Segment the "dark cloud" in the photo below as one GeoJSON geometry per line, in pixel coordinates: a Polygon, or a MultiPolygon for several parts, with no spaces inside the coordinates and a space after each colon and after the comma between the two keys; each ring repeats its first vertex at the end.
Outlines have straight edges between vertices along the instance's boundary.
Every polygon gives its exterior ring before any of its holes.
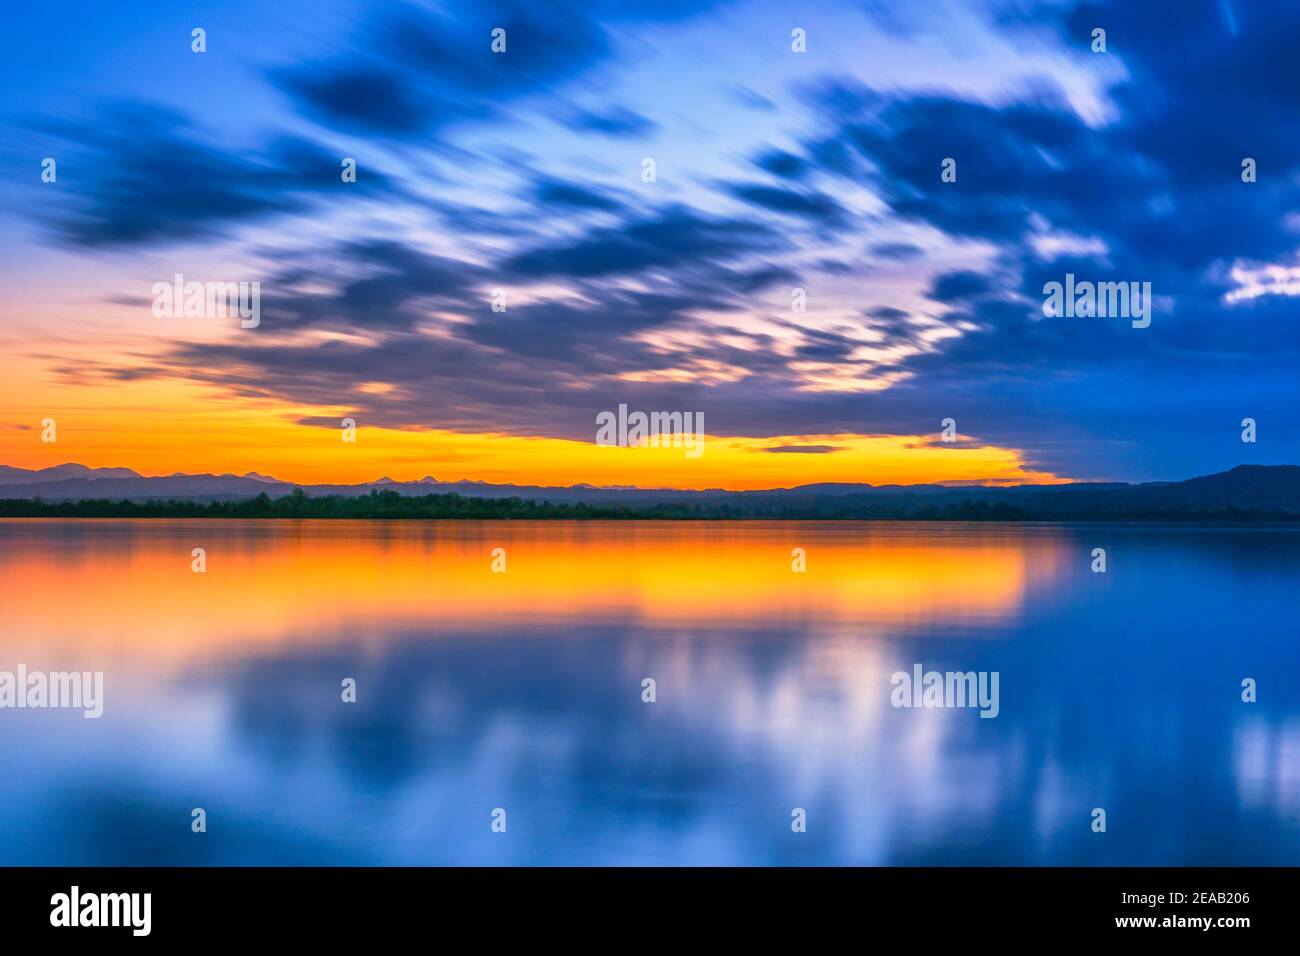
{"type": "Polygon", "coordinates": [[[623,204],[605,191],[575,183],[546,177],[542,177],[532,184],[532,197],[537,204],[551,211],[568,211],[572,210],[589,211],[616,212],[623,208],[623,204]]]}
{"type": "Polygon", "coordinates": [[[734,287],[737,292],[744,294],[753,294],[777,285],[785,284],[792,287],[797,286],[799,279],[798,273],[790,268],[777,265],[765,265],[748,272],[736,272],[734,287]]]}
{"type": "Polygon", "coordinates": [[[1086,3],[1047,12],[1060,17],[1057,26],[1064,41],[1077,43],[1103,22],[1108,30],[1108,49],[1122,60],[1132,79],[1112,93],[1125,114],[1124,139],[1135,149],[1157,160],[1176,192],[1205,185],[1217,187],[1238,178],[1242,156],[1254,156],[1272,177],[1300,167],[1300,79],[1291,61],[1300,38],[1300,8],[1293,4],[1258,4],[1224,0],[1155,0],[1145,3],[1086,3]]]}
{"type": "Polygon", "coordinates": [[[892,243],[883,243],[872,247],[870,251],[873,256],[882,259],[898,261],[908,261],[918,259],[924,255],[924,249],[914,244],[902,242],[894,242],[892,243]]]}
{"type": "Polygon", "coordinates": [[[803,189],[799,190],[749,183],[736,183],[726,186],[727,191],[736,198],[762,209],[783,215],[802,219],[821,229],[839,229],[846,228],[851,218],[849,211],[829,195],[815,190],[803,189]]]}
{"type": "Polygon", "coordinates": [[[563,118],[564,125],[571,129],[581,132],[592,132],[615,138],[638,138],[647,136],[657,128],[657,124],[643,115],[623,106],[615,106],[604,111],[588,110],[576,110],[563,118]]]}
{"type": "MultiPolygon", "coordinates": [[[[272,77],[305,113],[328,125],[400,139],[416,139],[456,121],[492,119],[509,105],[530,97],[555,93],[564,84],[611,60],[614,49],[608,26],[621,22],[670,21],[707,11],[714,3],[625,4],[620,2],[553,0],[542,6],[522,0],[476,0],[429,8],[408,3],[386,4],[360,27],[348,54],[275,71],[272,77]],[[504,31],[504,52],[492,50],[496,30],[504,31]]],[[[602,110],[568,109],[561,111],[565,122],[580,130],[616,137],[641,136],[655,129],[652,120],[616,104],[602,110]]]]}
{"type": "Polygon", "coordinates": [[[801,335],[802,341],[795,349],[796,360],[829,363],[848,363],[853,352],[862,347],[861,340],[841,332],[801,327],[787,322],[785,326],[801,335]]]}
{"type": "Polygon", "coordinates": [[[749,253],[778,250],[787,243],[775,229],[758,222],[708,217],[682,206],[675,206],[651,218],[633,220],[619,226],[596,229],[573,241],[546,245],[521,252],[507,259],[501,267],[506,274],[528,279],[567,277],[579,279],[637,273],[652,269],[668,269],[688,267],[695,263],[731,261],[749,253]]]}
{"type": "Polygon", "coordinates": [[[812,169],[812,164],[805,158],[781,149],[772,148],[765,150],[752,158],[752,162],[756,167],[783,179],[798,180],[807,176],[812,169]]]}
{"type": "Polygon", "coordinates": [[[941,275],[935,279],[928,296],[938,302],[949,303],[978,296],[990,291],[990,283],[987,277],[981,273],[970,271],[958,271],[941,275]]]}
{"type": "Polygon", "coordinates": [[[50,131],[68,144],[60,169],[66,202],[53,207],[49,224],[63,240],[88,247],[183,241],[219,233],[230,225],[307,208],[311,201],[332,194],[354,198],[392,187],[384,175],[370,170],[355,183],[342,183],[341,155],[305,139],[283,136],[274,138],[260,155],[231,151],[208,142],[180,113],[141,103],[124,103],[104,109],[93,123],[68,120],[50,124],[50,131]]]}
{"type": "Polygon", "coordinates": [[[397,135],[412,135],[430,127],[435,111],[439,119],[463,118],[469,111],[445,100],[437,100],[420,92],[397,71],[379,65],[343,63],[285,69],[275,74],[282,86],[296,98],[305,113],[356,131],[397,135]]]}
{"type": "Polygon", "coordinates": [[[309,116],[341,128],[402,138],[421,135],[455,120],[491,118],[509,100],[537,92],[579,73],[609,55],[609,42],[603,27],[581,8],[561,2],[543,9],[515,0],[486,0],[435,11],[408,4],[393,4],[362,28],[352,53],[321,62],[310,62],[274,71],[273,78],[309,116]],[[505,29],[505,53],[492,52],[493,29],[505,29]]]}
{"type": "Polygon", "coordinates": [[[784,445],[780,446],[763,448],[763,452],[781,454],[827,454],[845,450],[843,446],[820,445],[784,445]]]}

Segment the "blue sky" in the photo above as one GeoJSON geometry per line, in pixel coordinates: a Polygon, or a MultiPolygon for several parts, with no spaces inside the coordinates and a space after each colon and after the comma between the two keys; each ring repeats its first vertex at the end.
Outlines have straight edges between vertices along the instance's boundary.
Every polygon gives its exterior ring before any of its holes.
{"type": "Polygon", "coordinates": [[[1020,450],[1033,467],[1080,479],[1173,479],[1250,462],[1296,462],[1298,171],[1300,7],[1222,0],[1084,5],[1065,2],[489,3],[80,4],[15,7],[3,46],[3,202],[4,349],[80,387],[174,380],[309,408],[348,394],[373,425],[590,440],[593,411],[617,406],[703,410],[712,435],[932,435],[947,416],[982,443],[1020,450]],[[259,337],[135,338],[124,331],[151,280],[175,272],[261,280],[264,321],[259,337]],[[1116,319],[1044,318],[1042,286],[1069,273],[1082,279],[1150,282],[1156,302],[1150,329],[1116,319]],[[37,177],[41,156],[58,156],[62,188],[53,196],[37,177]],[[358,182],[340,182],[340,157],[357,158],[358,182]],[[207,53],[190,52],[192,27],[207,29],[207,53]],[[1242,444],[1240,421],[1259,422],[1259,442],[1242,444]],[[507,53],[490,52],[491,29],[506,29],[507,53]],[[485,307],[496,288],[508,293],[505,314],[485,307]],[[1257,160],[1258,181],[1242,183],[1242,158],[1257,160]],[[957,159],[957,182],[940,181],[944,158],[957,159]],[[1107,30],[1107,52],[1091,51],[1093,28],[1107,30]],[[793,288],[806,290],[807,311],[791,310],[793,288]],[[790,49],[793,29],[806,31],[806,53],[790,49]],[[656,181],[642,181],[644,159],[655,161],[656,181]]]}

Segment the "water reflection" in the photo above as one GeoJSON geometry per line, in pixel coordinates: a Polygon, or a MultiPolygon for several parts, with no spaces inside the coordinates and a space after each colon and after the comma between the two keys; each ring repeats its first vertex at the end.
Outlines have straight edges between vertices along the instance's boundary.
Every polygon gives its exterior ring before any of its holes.
{"type": "Polygon", "coordinates": [[[0,791],[0,863],[417,863],[810,864],[1031,863],[1300,863],[1300,706],[1287,604],[1300,556],[1300,534],[1272,529],[1092,528],[879,524],[236,523],[232,522],[0,522],[0,592],[10,620],[0,640],[0,666],[104,668],[108,706],[100,722],[58,712],[0,711],[0,752],[14,784],[0,791]],[[893,710],[888,677],[919,662],[928,668],[1001,672],[1001,716],[981,721],[975,711],[893,710]],[[1240,677],[1260,680],[1260,703],[1240,703],[1240,677]],[[1109,832],[1094,835],[1087,826],[1093,806],[1107,808],[1109,832]],[[1107,547],[1111,571],[1089,574],[1089,552],[1107,547]],[[189,833],[191,807],[208,809],[209,833],[189,833]],[[190,573],[190,548],[208,549],[208,575],[190,573]],[[358,703],[339,703],[341,677],[358,679],[358,703]],[[491,548],[507,548],[508,572],[491,573],[491,548]],[[808,573],[790,572],[791,548],[806,549],[808,573]],[[807,810],[808,833],[791,833],[791,808],[807,810]],[[489,831],[493,807],[508,812],[507,834],[489,831]],[[658,701],[641,703],[641,679],[656,678],[658,701]]]}

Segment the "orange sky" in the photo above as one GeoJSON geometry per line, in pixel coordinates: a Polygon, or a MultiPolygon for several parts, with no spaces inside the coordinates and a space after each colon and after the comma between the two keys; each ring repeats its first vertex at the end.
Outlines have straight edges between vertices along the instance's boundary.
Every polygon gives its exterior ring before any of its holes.
{"type": "MultiPolygon", "coordinates": [[[[13,319],[0,343],[6,366],[0,380],[0,464],[35,469],[74,461],[92,467],[130,467],[146,475],[256,472],[299,483],[357,483],[384,477],[411,481],[429,475],[444,481],[467,479],[494,483],[745,489],[785,487],[817,482],[920,483],[951,481],[998,483],[1047,483],[1064,479],[1026,467],[1018,450],[984,445],[972,439],[936,446],[940,423],[928,436],[803,435],[757,438],[708,436],[701,457],[688,458],[681,449],[601,447],[589,441],[436,431],[383,429],[359,420],[356,443],[343,443],[340,429],[298,425],[304,417],[341,421],[355,406],[305,406],[228,393],[215,386],[167,377],[111,378],[102,370],[150,365],[159,346],[175,341],[176,327],[122,306],[86,308],[80,289],[59,309],[60,335],[32,320],[32,310],[15,302],[0,306],[0,316],[13,319]],[[841,450],[826,454],[770,453],[764,449],[785,445],[829,445],[841,450]],[[41,422],[48,417],[56,421],[56,442],[42,443],[41,422]]],[[[185,326],[185,335],[219,340],[232,330],[214,326],[185,326]]]]}
{"type": "MultiPolygon", "coordinates": [[[[128,467],[146,475],[256,472],[299,483],[357,483],[385,476],[401,481],[432,475],[441,481],[475,480],[493,483],[747,489],[786,487],[818,482],[865,482],[878,485],[940,482],[1049,483],[1066,479],[1028,467],[1018,449],[988,446],[958,429],[961,442],[937,445],[940,423],[926,436],[844,434],[792,435],[759,438],[706,436],[704,455],[689,459],[681,449],[600,447],[595,444],[595,422],[590,441],[437,431],[382,429],[359,419],[356,443],[343,443],[340,430],[297,424],[307,418],[338,421],[356,411],[347,393],[336,406],[310,406],[245,395],[169,375],[113,377],[114,369],[178,367],[162,358],[178,341],[237,341],[240,329],[219,322],[178,324],[135,305],[107,301],[93,293],[101,284],[123,282],[110,273],[65,281],[44,309],[20,298],[0,304],[0,355],[5,356],[0,381],[0,464],[36,469],[74,461],[92,467],[128,467]],[[772,453],[765,449],[788,445],[827,445],[839,449],[828,454],[772,453]],[[43,444],[41,421],[54,418],[58,440],[43,444]]],[[[363,383],[357,391],[384,387],[384,383],[363,383]]]]}
{"type": "Polygon", "coordinates": [[[1017,451],[969,443],[933,446],[934,436],[803,435],[769,438],[707,437],[703,456],[688,459],[682,449],[600,447],[591,442],[440,431],[404,431],[359,425],[356,443],[343,443],[341,430],[298,425],[296,419],[306,416],[344,417],[346,408],[292,407],[214,397],[210,388],[157,380],[52,387],[45,374],[28,366],[16,371],[0,387],[5,417],[0,435],[0,463],[33,469],[74,461],[93,467],[126,466],[145,474],[257,472],[303,483],[352,483],[386,476],[405,481],[432,475],[441,480],[473,479],[496,483],[630,485],[656,487],[753,489],[832,481],[884,484],[960,480],[990,482],[1051,482],[1055,476],[1025,468],[1017,451]],[[793,444],[830,445],[843,450],[828,454],[768,453],[765,448],[793,444]],[[42,443],[40,422],[47,417],[56,420],[56,442],[42,443]]]}

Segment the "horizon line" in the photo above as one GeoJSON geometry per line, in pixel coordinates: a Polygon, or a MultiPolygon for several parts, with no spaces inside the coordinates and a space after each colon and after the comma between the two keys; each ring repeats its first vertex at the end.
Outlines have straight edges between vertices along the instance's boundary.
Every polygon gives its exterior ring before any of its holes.
{"type": "Polygon", "coordinates": [[[378,478],[354,482],[338,481],[301,482],[283,479],[251,469],[241,474],[233,472],[189,472],[175,471],[162,474],[146,474],[126,465],[88,466],[75,460],[35,469],[0,463],[0,468],[33,475],[70,467],[82,468],[88,471],[130,471],[130,476],[70,476],[53,480],[82,480],[101,481],[126,480],[164,480],[170,478],[230,478],[276,484],[291,487],[342,487],[353,488],[388,484],[401,485],[433,484],[442,486],[467,484],[483,486],[552,489],[582,489],[603,491],[669,492],[703,494],[712,492],[734,494],[789,491],[819,486],[853,486],[876,489],[893,488],[1046,488],[1079,485],[1093,486],[1120,485],[1134,487],[1153,484],[1170,484],[1227,473],[1244,468],[1275,468],[1300,467],[1300,464],[1262,464],[1240,463],[1227,469],[1177,478],[1135,482],[1115,480],[1067,480],[1060,482],[981,481],[972,479],[951,479],[913,483],[893,482],[877,484],[867,481],[823,481],[761,488],[737,489],[715,486],[703,488],[686,488],[671,486],[646,486],[622,484],[602,485],[585,482],[566,484],[543,484],[515,481],[497,482],[466,478],[446,480],[427,474],[417,479],[392,479],[385,475],[378,478]]]}

